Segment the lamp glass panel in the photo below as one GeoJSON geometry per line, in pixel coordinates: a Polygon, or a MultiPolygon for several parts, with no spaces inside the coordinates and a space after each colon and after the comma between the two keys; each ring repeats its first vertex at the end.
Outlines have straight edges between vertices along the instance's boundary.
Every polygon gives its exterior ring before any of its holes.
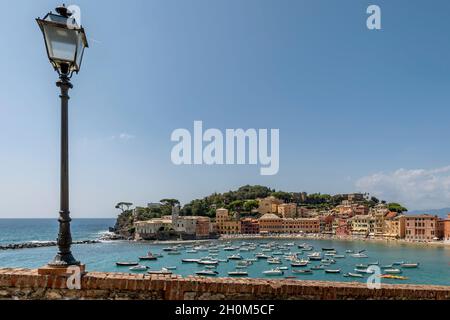
{"type": "Polygon", "coordinates": [[[46,43],[47,43],[49,58],[53,60],[59,60],[71,62],[75,62],[76,57],[75,57],[78,41],[77,32],[74,30],[66,29],[58,27],[51,25],[44,25],[44,30],[46,43]]]}

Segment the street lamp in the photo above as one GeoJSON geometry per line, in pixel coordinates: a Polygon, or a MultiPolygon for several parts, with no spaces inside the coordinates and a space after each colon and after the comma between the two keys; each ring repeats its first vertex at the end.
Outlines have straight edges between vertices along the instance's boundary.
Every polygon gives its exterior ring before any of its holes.
{"type": "Polygon", "coordinates": [[[87,39],[84,30],[72,16],[72,12],[63,5],[55,9],[57,14],[50,12],[42,19],[36,19],[44,37],[48,57],[52,65],[59,75],[59,80],[57,84],[61,91],[61,172],[59,225],[58,244],[59,251],[53,261],[49,263],[49,267],[67,267],[81,264],[72,256],[71,249],[72,240],[70,228],[69,193],[69,174],[68,151],[68,111],[69,89],[73,88],[70,80],[74,72],[78,73],[80,69],[83,57],[84,49],[88,47],[87,39]]]}

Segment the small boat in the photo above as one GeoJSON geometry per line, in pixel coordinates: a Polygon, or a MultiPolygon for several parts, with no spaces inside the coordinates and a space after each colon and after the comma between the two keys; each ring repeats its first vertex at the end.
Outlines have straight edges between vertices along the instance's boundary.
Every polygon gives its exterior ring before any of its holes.
{"type": "Polygon", "coordinates": [[[271,258],[270,256],[263,254],[258,254],[254,256],[258,259],[267,259],[271,258]]]}
{"type": "Polygon", "coordinates": [[[297,277],[295,276],[288,276],[284,277],[284,279],[297,279],[297,277]]]}
{"type": "Polygon", "coordinates": [[[353,254],[354,252],[354,250],[346,250],[346,253],[349,254],[353,254]]]}
{"type": "Polygon", "coordinates": [[[389,265],[385,265],[381,266],[381,269],[389,269],[393,268],[393,264],[389,265]]]}
{"type": "Polygon", "coordinates": [[[408,278],[403,276],[399,276],[387,274],[383,274],[385,275],[381,275],[380,278],[388,279],[403,280],[408,280],[408,278]]]}
{"type": "Polygon", "coordinates": [[[247,258],[249,259],[245,259],[245,261],[250,262],[256,262],[259,260],[255,258],[247,258]]]}
{"type": "Polygon", "coordinates": [[[311,246],[307,247],[302,248],[303,251],[312,251],[314,248],[311,246]]]}
{"type": "Polygon", "coordinates": [[[335,260],[331,259],[322,259],[321,262],[323,264],[329,264],[327,265],[331,264],[335,264],[336,262],[335,260]]]}
{"type": "Polygon", "coordinates": [[[231,260],[242,260],[243,258],[241,255],[237,254],[235,255],[228,256],[228,259],[231,260]]]}
{"type": "Polygon", "coordinates": [[[222,250],[227,251],[235,251],[239,249],[236,247],[226,247],[222,250]]]}
{"type": "Polygon", "coordinates": [[[178,268],[176,266],[172,266],[170,267],[165,267],[165,269],[170,270],[175,270],[178,268]]]}
{"type": "Polygon", "coordinates": [[[207,270],[204,270],[196,272],[196,275],[205,276],[217,276],[219,273],[217,271],[207,270]]]}
{"type": "Polygon", "coordinates": [[[313,274],[313,271],[308,269],[302,270],[298,270],[294,269],[293,271],[292,269],[292,273],[297,274],[304,274],[309,275],[313,274]]]}
{"type": "Polygon", "coordinates": [[[368,258],[368,256],[366,254],[362,253],[358,253],[354,254],[351,254],[351,257],[356,258],[368,258]]]}
{"type": "Polygon", "coordinates": [[[347,273],[343,275],[345,276],[343,277],[349,277],[360,278],[364,278],[364,276],[362,274],[358,273],[347,273]]]}
{"type": "Polygon", "coordinates": [[[289,268],[285,266],[281,266],[280,268],[279,266],[279,269],[284,271],[289,269],[289,268]]]}
{"type": "Polygon", "coordinates": [[[291,263],[291,267],[305,267],[307,266],[309,262],[304,260],[301,260],[297,261],[292,261],[291,263]]]}
{"type": "Polygon", "coordinates": [[[341,270],[339,269],[329,269],[325,270],[326,273],[333,274],[337,274],[341,273],[341,270]]]}
{"type": "Polygon", "coordinates": [[[137,266],[140,264],[137,262],[116,262],[116,266],[123,267],[128,267],[137,266]]]}
{"type": "Polygon", "coordinates": [[[182,259],[182,262],[185,263],[197,263],[201,260],[197,259],[182,259]]]}
{"type": "Polygon", "coordinates": [[[248,272],[244,271],[240,271],[236,270],[237,271],[228,272],[229,277],[230,276],[237,277],[244,276],[248,276],[248,272]]]}
{"type": "Polygon", "coordinates": [[[318,252],[314,252],[316,253],[308,254],[308,258],[311,260],[315,261],[319,261],[322,260],[322,255],[318,252]]]}
{"type": "Polygon", "coordinates": [[[152,255],[149,255],[145,256],[139,257],[139,260],[144,261],[154,261],[158,259],[156,256],[152,255]]]}
{"type": "Polygon", "coordinates": [[[206,265],[205,268],[208,269],[216,269],[217,267],[217,265],[206,265]]]}
{"type": "Polygon", "coordinates": [[[167,248],[163,248],[163,251],[168,252],[174,251],[178,249],[176,248],[169,247],[167,248]]]}
{"type": "Polygon", "coordinates": [[[344,259],[345,257],[345,255],[336,255],[338,254],[334,255],[334,258],[339,259],[344,259]]]}
{"type": "Polygon", "coordinates": [[[284,275],[284,271],[283,271],[278,268],[269,270],[263,272],[264,275],[269,276],[279,276],[284,275]]]}
{"type": "Polygon", "coordinates": [[[214,260],[201,260],[197,261],[197,264],[204,265],[215,265],[219,264],[219,262],[214,260]]]}
{"type": "Polygon", "coordinates": [[[419,263],[404,263],[400,265],[402,266],[400,267],[405,268],[417,268],[419,267],[419,263]]]}
{"type": "Polygon", "coordinates": [[[322,251],[337,251],[333,248],[322,248],[322,251]]]}
{"type": "Polygon", "coordinates": [[[366,264],[358,264],[354,266],[357,268],[360,269],[366,269],[370,266],[366,264]]]}
{"type": "Polygon", "coordinates": [[[131,271],[147,271],[148,269],[148,267],[143,265],[139,265],[131,267],[128,269],[131,271]]]}
{"type": "Polygon", "coordinates": [[[365,274],[373,274],[375,273],[374,270],[368,269],[361,269],[357,268],[353,270],[356,271],[354,272],[365,274]]]}
{"type": "Polygon", "coordinates": [[[386,274],[401,274],[402,272],[402,270],[401,269],[397,269],[393,268],[394,269],[385,269],[383,272],[386,274]]]}
{"type": "Polygon", "coordinates": [[[168,255],[182,255],[180,254],[182,253],[177,250],[172,250],[174,251],[170,251],[169,250],[168,255]]]}
{"type": "Polygon", "coordinates": [[[279,259],[271,258],[273,259],[268,259],[267,263],[268,262],[270,264],[282,264],[282,263],[279,259]]]}
{"type": "Polygon", "coordinates": [[[162,270],[156,271],[149,271],[146,273],[153,275],[171,275],[172,273],[171,271],[164,268],[160,269],[162,270]]]}

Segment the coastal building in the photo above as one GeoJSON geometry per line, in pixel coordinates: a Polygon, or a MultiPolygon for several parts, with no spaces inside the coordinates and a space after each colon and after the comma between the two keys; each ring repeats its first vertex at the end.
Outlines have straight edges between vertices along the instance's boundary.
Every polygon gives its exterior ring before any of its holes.
{"type": "Polygon", "coordinates": [[[292,234],[299,233],[312,233],[316,234],[320,233],[320,218],[299,218],[295,219],[291,218],[282,219],[282,228],[281,233],[288,233],[292,234]]]}
{"type": "Polygon", "coordinates": [[[405,222],[406,220],[405,216],[401,215],[397,215],[396,213],[392,212],[390,212],[385,218],[383,234],[384,238],[397,239],[404,239],[405,237],[406,230],[406,226],[405,222]]]}
{"type": "Polygon", "coordinates": [[[318,217],[320,225],[320,233],[327,234],[333,234],[333,223],[335,219],[333,215],[329,214],[330,215],[321,215],[318,217]]]}
{"type": "Polygon", "coordinates": [[[298,207],[297,208],[297,216],[302,218],[309,217],[313,216],[315,213],[315,211],[306,207],[302,206],[298,207]]]}
{"type": "Polygon", "coordinates": [[[339,218],[335,218],[332,223],[332,233],[339,237],[346,237],[351,235],[351,222],[345,219],[339,218]]]}
{"type": "Polygon", "coordinates": [[[405,237],[406,240],[415,241],[427,242],[435,240],[437,237],[438,220],[437,216],[433,216],[428,214],[424,214],[422,215],[409,215],[405,216],[405,222],[406,226],[405,237]]]}
{"type": "Polygon", "coordinates": [[[241,220],[241,233],[244,234],[248,235],[251,234],[259,234],[260,232],[260,228],[258,219],[246,218],[242,219],[241,220]]]}
{"type": "Polygon", "coordinates": [[[241,222],[231,217],[228,210],[224,208],[221,208],[216,210],[216,221],[217,229],[219,234],[240,234],[241,232],[241,222]]]}
{"type": "Polygon", "coordinates": [[[356,215],[349,220],[351,223],[352,235],[363,236],[375,235],[375,228],[376,218],[371,215],[356,215]]]}
{"type": "Polygon", "coordinates": [[[262,215],[267,214],[278,213],[278,206],[284,203],[280,200],[272,196],[266,198],[262,199],[258,199],[259,202],[258,213],[262,215]]]}
{"type": "Polygon", "coordinates": [[[447,217],[444,221],[444,229],[443,240],[447,242],[449,242],[450,240],[450,212],[447,217]]]}
{"type": "Polygon", "coordinates": [[[135,238],[138,240],[147,239],[151,239],[155,237],[159,232],[169,231],[173,228],[172,219],[152,219],[148,221],[143,221],[134,223],[135,231],[135,238]]]}
{"type": "Polygon", "coordinates": [[[284,203],[279,205],[278,204],[277,211],[278,215],[283,218],[295,218],[297,215],[297,204],[293,203],[284,203]]]}
{"type": "Polygon", "coordinates": [[[264,215],[259,219],[259,223],[260,233],[282,233],[283,231],[283,219],[278,216],[279,215],[269,213],[264,215]]]}

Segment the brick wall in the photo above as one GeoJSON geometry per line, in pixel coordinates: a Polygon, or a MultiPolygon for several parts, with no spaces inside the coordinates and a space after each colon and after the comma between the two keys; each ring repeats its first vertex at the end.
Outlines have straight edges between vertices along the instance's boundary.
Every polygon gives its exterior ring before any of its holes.
{"type": "Polygon", "coordinates": [[[450,299],[450,287],[442,286],[394,285],[382,285],[382,289],[376,290],[368,289],[365,284],[355,283],[335,283],[315,281],[245,279],[191,277],[148,275],[134,275],[119,273],[113,273],[91,272],[84,275],[81,282],[81,290],[69,290],[66,286],[66,276],[39,276],[36,270],[20,269],[0,269],[0,299],[134,299],[157,300],[165,299],[176,300],[224,300],[269,299],[274,300],[317,299],[450,299]]]}

